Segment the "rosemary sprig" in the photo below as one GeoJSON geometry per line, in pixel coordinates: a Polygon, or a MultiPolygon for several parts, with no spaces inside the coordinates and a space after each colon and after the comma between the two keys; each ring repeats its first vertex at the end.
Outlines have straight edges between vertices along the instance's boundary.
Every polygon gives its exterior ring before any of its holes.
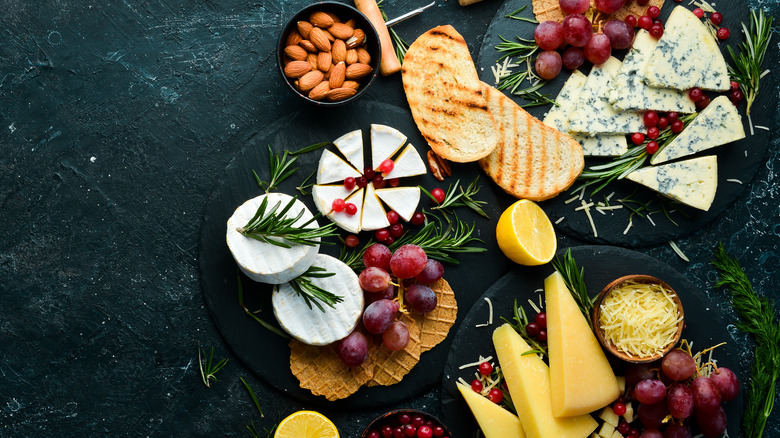
{"type": "MultiPolygon", "coordinates": [[[[404,57],[409,47],[408,43],[405,42],[392,27],[388,27],[388,31],[390,35],[392,42],[394,46],[396,55],[399,61],[399,63],[403,64],[404,57]]],[[[380,9],[382,16],[383,20],[387,21],[388,18],[385,12],[382,8],[384,1],[380,0],[377,3],[380,9]]]]}
{"type": "Polygon", "coordinates": [[[718,243],[714,251],[715,257],[711,262],[718,270],[721,277],[715,286],[725,286],[731,294],[731,305],[739,314],[743,321],[736,326],[742,331],[753,335],[756,344],[755,357],[751,370],[751,383],[742,420],[743,432],[747,438],[760,438],[763,434],[766,423],[772,412],[777,382],[780,378],[780,321],[778,321],[773,302],[757,294],[737,260],[729,256],[722,244],[718,243]]]}
{"type": "Polygon", "coordinates": [[[504,58],[511,57],[515,58],[520,62],[524,62],[532,57],[540,49],[533,39],[527,39],[517,36],[516,35],[517,42],[508,40],[499,34],[499,38],[504,42],[498,44],[495,48],[504,54],[497,60],[501,62],[504,58]]]}
{"type": "Polygon", "coordinates": [[[323,278],[335,275],[336,273],[328,272],[322,267],[311,266],[306,272],[290,281],[289,284],[298,296],[302,297],[307,306],[311,309],[313,303],[320,311],[325,312],[321,302],[332,308],[337,304],[343,301],[343,297],[337,295],[319,286],[312,281],[313,278],[323,278]]]}
{"type": "Polygon", "coordinates": [[[527,342],[531,350],[523,354],[539,354],[544,358],[547,354],[547,346],[538,342],[536,338],[529,336],[526,330],[526,326],[529,322],[528,318],[523,307],[519,306],[515,298],[513,308],[513,315],[512,322],[503,317],[502,318],[505,322],[512,326],[517,333],[527,342]]]}
{"type": "Polygon", "coordinates": [[[496,61],[499,62],[508,57],[514,57],[515,61],[511,64],[505,65],[514,67],[525,65],[525,69],[500,78],[496,88],[501,91],[508,89],[510,93],[529,101],[530,102],[520,106],[522,107],[530,107],[551,104],[558,105],[549,95],[542,94],[538,91],[546,82],[537,77],[532,71],[531,60],[539,49],[534,40],[525,39],[518,36],[517,42],[508,40],[501,36],[499,36],[503,42],[496,46],[497,51],[505,53],[496,61]],[[530,84],[527,88],[520,88],[527,79],[530,84]]]}
{"type": "Polygon", "coordinates": [[[364,266],[362,257],[365,252],[372,244],[376,243],[372,236],[361,248],[349,248],[345,245],[340,249],[339,259],[348,266],[355,271],[363,270],[364,266]]]}
{"type": "Polygon", "coordinates": [[[458,253],[480,253],[488,250],[483,247],[466,246],[473,242],[485,243],[473,235],[475,224],[469,225],[456,218],[445,226],[437,216],[428,215],[436,220],[429,222],[414,235],[407,233],[391,245],[389,249],[394,250],[405,244],[413,244],[422,247],[429,258],[453,264],[460,262],[452,256],[458,253]]]}
{"type": "Polygon", "coordinates": [[[298,158],[294,157],[288,160],[289,152],[285,150],[281,158],[273,152],[270,145],[268,145],[269,159],[269,165],[271,176],[270,182],[261,181],[255,170],[253,173],[259,187],[267,193],[277,188],[278,185],[284,180],[288,178],[297,171],[297,167],[292,167],[296,162],[298,158]]]}
{"type": "Polygon", "coordinates": [[[255,311],[251,311],[244,303],[244,293],[243,284],[240,271],[237,268],[237,279],[238,299],[240,307],[245,311],[245,313],[269,331],[285,339],[290,339],[289,335],[257,316],[256,313],[260,313],[263,309],[259,309],[255,311]]]}
{"type": "Polygon", "coordinates": [[[258,399],[255,393],[251,387],[246,381],[243,377],[239,378],[247,390],[252,400],[254,405],[258,411],[262,419],[264,416],[258,399]]]}
{"type": "Polygon", "coordinates": [[[508,18],[520,21],[523,21],[534,24],[538,24],[540,23],[536,20],[532,18],[524,17],[519,16],[518,14],[524,11],[527,7],[527,5],[524,6],[509,14],[505,15],[505,18],[508,18]]]}
{"type": "Polygon", "coordinates": [[[746,100],[746,113],[749,117],[751,107],[759,91],[759,83],[763,73],[761,69],[766,51],[770,41],[772,33],[771,29],[773,17],[764,15],[763,10],[751,10],[748,27],[742,22],[742,28],[745,36],[745,40],[740,47],[740,52],[738,56],[729,46],[728,50],[734,62],[733,66],[728,66],[730,76],[739,83],[746,100]]]}
{"type": "Polygon", "coordinates": [[[313,144],[292,152],[288,153],[295,156],[315,151],[327,146],[334,144],[328,140],[327,142],[322,142],[313,144]]]}
{"type": "Polygon", "coordinates": [[[571,253],[570,247],[564,254],[562,260],[557,257],[553,260],[553,268],[560,273],[564,280],[566,286],[577,303],[578,307],[585,317],[592,329],[592,322],[590,316],[593,309],[593,301],[588,294],[584,278],[584,268],[579,268],[571,253]]]}
{"type": "MultiPolygon", "coordinates": [[[[480,189],[478,182],[479,176],[474,181],[469,184],[465,190],[459,185],[460,179],[449,186],[444,199],[441,203],[431,208],[434,210],[448,211],[456,207],[466,207],[471,209],[482,217],[489,218],[482,208],[488,202],[474,199],[480,189]]],[[[418,187],[430,198],[435,201],[435,197],[427,190],[423,186],[418,187]]]]}
{"type": "Polygon", "coordinates": [[[311,189],[315,183],[313,182],[309,183],[308,181],[315,175],[316,171],[317,170],[313,170],[304,180],[300,185],[296,187],[296,190],[304,196],[311,194],[311,189]]]}
{"type": "Polygon", "coordinates": [[[334,244],[321,240],[327,237],[336,236],[336,226],[333,222],[315,229],[307,226],[314,222],[319,215],[316,216],[302,224],[296,224],[305,211],[301,209],[295,216],[286,216],[297,200],[295,195],[280,211],[281,201],[277,203],[267,211],[268,207],[268,197],[263,198],[254,217],[243,227],[239,227],[237,231],[245,236],[273,245],[284,248],[291,248],[290,243],[311,246],[319,244],[334,244]]]}
{"type": "Polygon", "coordinates": [[[216,374],[227,364],[228,360],[227,358],[223,358],[215,363],[213,362],[214,348],[212,345],[208,359],[204,360],[205,354],[202,350],[198,342],[198,361],[200,376],[205,386],[211,388],[211,381],[218,381],[216,374]]]}

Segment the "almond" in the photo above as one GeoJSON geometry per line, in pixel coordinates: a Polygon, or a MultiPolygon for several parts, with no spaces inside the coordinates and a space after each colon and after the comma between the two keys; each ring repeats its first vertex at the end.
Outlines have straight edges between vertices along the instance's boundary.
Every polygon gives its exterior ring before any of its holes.
{"type": "Polygon", "coordinates": [[[321,100],[327,97],[328,93],[329,93],[330,89],[328,82],[324,81],[321,82],[310,91],[308,95],[309,98],[315,100],[321,100]]]}
{"type": "Polygon", "coordinates": [[[284,53],[288,56],[293,60],[305,60],[307,56],[307,51],[298,45],[290,45],[284,48],[284,53]]]}
{"type": "Polygon", "coordinates": [[[327,95],[328,100],[333,101],[340,101],[348,98],[354,96],[357,92],[356,90],[349,88],[345,88],[341,88],[331,89],[327,95]]]}
{"type": "Polygon", "coordinates": [[[356,49],[359,63],[368,64],[370,64],[371,58],[370,54],[369,53],[365,48],[360,47],[356,49]]]}
{"type": "Polygon", "coordinates": [[[356,24],[356,22],[354,18],[352,19],[350,19],[343,24],[345,24],[354,29],[356,24]]]}
{"type": "Polygon", "coordinates": [[[369,65],[360,63],[357,63],[347,66],[346,71],[346,79],[360,79],[365,76],[371,73],[372,69],[369,65]]]}
{"type": "Polygon", "coordinates": [[[346,40],[353,36],[354,32],[354,29],[342,23],[336,23],[327,30],[335,37],[339,39],[346,40]]]}
{"type": "Polygon", "coordinates": [[[310,34],[310,32],[313,27],[311,23],[304,21],[298,21],[297,24],[298,32],[301,36],[304,39],[308,39],[310,34]]]}
{"type": "Polygon", "coordinates": [[[321,71],[317,70],[312,70],[301,77],[298,82],[298,86],[299,90],[305,93],[311,90],[317,85],[323,81],[324,75],[321,71]]]}
{"type": "Polygon", "coordinates": [[[347,48],[350,49],[355,48],[361,45],[365,42],[365,32],[361,29],[358,28],[354,30],[353,36],[349,38],[346,42],[347,48]]]}
{"type": "Polygon", "coordinates": [[[294,78],[299,78],[307,73],[313,69],[310,63],[306,61],[292,61],[284,67],[284,72],[287,77],[294,78]]]}
{"type": "Polygon", "coordinates": [[[358,89],[360,85],[359,82],[350,80],[345,80],[342,85],[341,87],[344,88],[350,88],[356,90],[358,89]]]}
{"type": "Polygon", "coordinates": [[[346,74],[346,64],[342,61],[332,67],[329,82],[330,87],[333,89],[342,87],[345,80],[346,74]]]}
{"type": "Polygon", "coordinates": [[[348,49],[346,54],[346,58],[345,60],[348,65],[350,65],[358,62],[357,50],[353,49],[348,49]]]}
{"type": "Polygon", "coordinates": [[[309,20],[314,27],[323,28],[328,28],[330,27],[335,23],[332,17],[326,13],[321,11],[316,11],[309,16],[309,20]]]}
{"type": "Polygon", "coordinates": [[[337,39],[330,33],[328,29],[323,29],[323,32],[327,39],[332,43],[337,39]]]}
{"type": "Polygon", "coordinates": [[[286,39],[286,46],[296,45],[303,39],[300,34],[297,30],[292,30],[288,35],[286,39]]]}
{"type": "Polygon", "coordinates": [[[297,43],[304,49],[308,52],[312,53],[316,53],[318,51],[317,49],[311,41],[304,39],[297,43]]]}
{"type": "Polygon", "coordinates": [[[327,38],[323,30],[315,27],[310,31],[309,39],[315,47],[321,51],[331,52],[331,43],[327,38]]]}
{"type": "Polygon", "coordinates": [[[332,56],[330,52],[319,52],[317,55],[317,61],[318,69],[323,72],[327,72],[332,66],[332,56]]]}
{"type": "Polygon", "coordinates": [[[347,52],[346,45],[343,40],[337,40],[333,43],[331,52],[332,56],[332,60],[334,64],[345,61],[347,52]]]}
{"type": "Polygon", "coordinates": [[[330,16],[334,23],[341,23],[341,21],[337,15],[331,12],[324,12],[329,16],[330,16]]]}
{"type": "Polygon", "coordinates": [[[306,61],[311,65],[312,69],[317,69],[318,67],[318,58],[316,54],[314,53],[308,53],[306,61]]]}

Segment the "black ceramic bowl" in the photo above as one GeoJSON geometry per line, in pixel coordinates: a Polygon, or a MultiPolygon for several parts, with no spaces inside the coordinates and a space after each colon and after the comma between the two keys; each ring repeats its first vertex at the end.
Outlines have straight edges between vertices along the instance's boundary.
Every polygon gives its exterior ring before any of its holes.
{"type": "Polygon", "coordinates": [[[444,438],[451,438],[452,436],[450,432],[444,424],[437,418],[429,414],[422,411],[411,409],[402,409],[388,412],[373,420],[365,429],[359,438],[374,438],[374,435],[371,435],[372,431],[377,432],[381,438],[381,429],[386,426],[390,426],[393,429],[400,427],[404,427],[409,424],[416,425],[420,422],[414,417],[422,417],[424,423],[429,422],[432,424],[432,428],[437,426],[442,428],[444,434],[432,435],[435,436],[440,436],[444,438]],[[404,420],[400,416],[406,415],[408,419],[404,420]]]}
{"type": "Polygon", "coordinates": [[[277,46],[277,62],[280,74],[291,90],[302,99],[313,104],[323,106],[338,106],[355,100],[365,93],[376,77],[379,71],[379,64],[381,56],[381,48],[378,35],[370,21],[359,11],[355,8],[346,4],[334,1],[324,1],[311,4],[298,12],[286,23],[280,35],[277,46]],[[297,31],[299,21],[309,21],[311,14],[317,11],[331,13],[338,17],[343,23],[353,18],[355,22],[355,29],[362,29],[365,34],[365,43],[363,47],[367,50],[371,58],[369,65],[372,67],[372,72],[358,80],[360,85],[355,94],[345,99],[337,101],[330,101],[326,98],[321,100],[315,100],[308,97],[308,93],[303,93],[297,89],[294,83],[297,79],[291,79],[285,75],[284,70],[286,56],[284,50],[287,45],[287,38],[291,31],[297,31]]]}

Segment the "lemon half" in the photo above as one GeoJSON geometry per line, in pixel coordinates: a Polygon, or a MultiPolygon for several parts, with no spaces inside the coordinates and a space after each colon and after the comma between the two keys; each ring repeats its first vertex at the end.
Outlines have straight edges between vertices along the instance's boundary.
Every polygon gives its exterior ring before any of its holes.
{"type": "Polygon", "coordinates": [[[339,434],[335,425],[326,416],[314,411],[298,411],[285,418],[279,425],[274,435],[274,438],[339,438],[339,434]]]}
{"type": "Polygon", "coordinates": [[[552,223],[542,209],[535,203],[529,200],[521,199],[513,204],[503,212],[498,222],[496,230],[496,237],[500,248],[507,257],[518,264],[530,266],[545,264],[552,260],[557,250],[557,240],[552,223]]]}

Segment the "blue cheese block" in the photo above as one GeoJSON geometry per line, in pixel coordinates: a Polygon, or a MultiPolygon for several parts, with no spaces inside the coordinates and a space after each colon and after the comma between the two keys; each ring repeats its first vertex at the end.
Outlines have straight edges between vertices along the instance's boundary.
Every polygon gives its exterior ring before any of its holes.
{"type": "MultiPolygon", "coordinates": [[[[310,267],[319,249],[319,245],[309,246],[286,242],[291,248],[284,248],[254,239],[241,234],[238,230],[246,225],[255,215],[263,200],[267,198],[266,213],[279,203],[278,211],[282,209],[294,198],[288,195],[280,193],[270,193],[249,200],[237,208],[227,222],[226,241],[229,249],[241,271],[251,279],[255,281],[273,284],[278,284],[286,282],[300,275],[310,267]]],[[[295,217],[303,210],[302,216],[294,223],[300,226],[313,219],[313,215],[300,200],[296,200],[284,217],[295,217]]],[[[315,228],[319,226],[317,221],[312,221],[307,227],[315,228]]],[[[283,239],[271,238],[278,241],[283,241],[283,239]]]]}
{"type": "Polygon", "coordinates": [[[628,151],[628,144],[625,135],[621,134],[612,135],[608,134],[601,134],[590,136],[575,133],[571,136],[582,146],[584,156],[619,156],[628,151]]]}
{"type": "Polygon", "coordinates": [[[275,288],[272,297],[274,314],[280,325],[290,335],[304,343],[312,345],[326,345],[342,339],[352,332],[360,320],[364,304],[364,298],[358,277],[351,268],[336,258],[323,254],[318,254],[312,266],[319,267],[334,275],[322,278],[311,277],[312,283],[340,297],[342,301],[338,303],[332,308],[321,302],[324,312],[315,305],[309,306],[302,296],[298,295],[289,283],[282,284],[275,288]]]}
{"type": "Polygon", "coordinates": [[[658,40],[652,37],[646,30],[640,29],[636,35],[631,49],[624,59],[623,63],[616,76],[610,91],[610,102],[615,108],[628,111],[647,110],[652,110],[668,112],[691,113],[696,111],[695,104],[688,96],[687,91],[649,86],[642,79],[640,73],[650,59],[650,54],[656,47],[658,40]]]}
{"type": "Polygon", "coordinates": [[[712,101],[677,137],[651,157],[650,164],[657,164],[694,154],[718,146],[744,138],[745,134],[741,118],[736,108],[726,96],[719,96],[712,101]]]}
{"type": "Polygon", "coordinates": [[[650,53],[648,62],[644,67],[642,74],[645,81],[648,85],[686,90],[696,87],[709,90],[727,91],[731,85],[725,60],[712,33],[707,29],[706,25],[689,10],[682,6],[677,6],[670,15],[666,23],[664,32],[654,50],[650,53]]]}
{"type": "Polygon", "coordinates": [[[717,186],[717,158],[713,155],[702,157],[655,166],[643,167],[627,175],[626,178],[643,185],[668,197],[698,209],[708,211],[715,197],[717,186]]]}
{"type": "Polygon", "coordinates": [[[592,69],[576,103],[575,108],[570,117],[569,131],[590,134],[626,134],[641,131],[644,127],[642,113],[618,110],[609,103],[609,92],[612,83],[622,63],[614,57],[610,57],[606,62],[592,69]]]}

